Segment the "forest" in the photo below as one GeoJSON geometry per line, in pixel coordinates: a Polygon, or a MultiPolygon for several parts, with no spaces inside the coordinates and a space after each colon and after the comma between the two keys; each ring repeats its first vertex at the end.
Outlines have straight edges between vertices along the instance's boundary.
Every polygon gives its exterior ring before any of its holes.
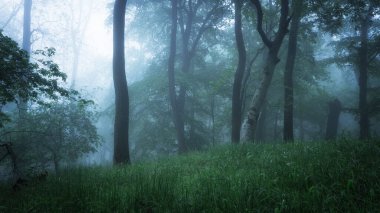
{"type": "Polygon", "coordinates": [[[380,0],[95,0],[0,0],[0,212],[368,212],[380,212],[380,66],[380,0]]]}

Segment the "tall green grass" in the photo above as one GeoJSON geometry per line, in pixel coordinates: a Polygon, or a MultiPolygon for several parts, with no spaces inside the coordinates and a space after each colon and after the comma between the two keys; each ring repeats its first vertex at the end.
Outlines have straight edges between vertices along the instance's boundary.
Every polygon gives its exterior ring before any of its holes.
{"type": "Polygon", "coordinates": [[[153,163],[142,163],[129,166],[110,168],[95,167],[67,170],[60,176],[50,176],[47,181],[28,186],[14,193],[9,186],[0,186],[0,212],[380,212],[380,141],[363,142],[342,140],[337,142],[243,145],[218,147],[204,152],[191,153],[185,156],[172,157],[153,163]]]}

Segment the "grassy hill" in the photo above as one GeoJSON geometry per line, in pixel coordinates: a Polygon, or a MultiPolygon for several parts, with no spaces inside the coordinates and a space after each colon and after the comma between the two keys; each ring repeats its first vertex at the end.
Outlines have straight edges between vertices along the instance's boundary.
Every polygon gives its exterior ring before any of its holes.
{"type": "Polygon", "coordinates": [[[242,145],[217,147],[208,151],[192,153],[185,156],[167,158],[154,163],[143,163],[117,168],[85,168],[66,171],[60,176],[51,176],[45,181],[29,185],[16,192],[6,185],[0,186],[0,212],[327,212],[380,212],[380,141],[363,142],[343,140],[338,142],[242,145]]]}

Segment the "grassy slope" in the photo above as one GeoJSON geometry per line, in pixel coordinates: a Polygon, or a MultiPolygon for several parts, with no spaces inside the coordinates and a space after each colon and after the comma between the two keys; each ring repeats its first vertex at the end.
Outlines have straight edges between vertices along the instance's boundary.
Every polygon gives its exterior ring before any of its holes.
{"type": "Polygon", "coordinates": [[[9,187],[0,186],[0,212],[153,212],[290,212],[320,212],[324,211],[341,212],[380,212],[380,142],[367,142],[341,141],[336,143],[299,143],[280,145],[245,145],[220,147],[207,152],[189,154],[189,155],[162,160],[157,163],[147,163],[117,168],[87,168],[67,171],[60,177],[51,177],[45,182],[26,187],[19,192],[12,192],[9,187]]]}

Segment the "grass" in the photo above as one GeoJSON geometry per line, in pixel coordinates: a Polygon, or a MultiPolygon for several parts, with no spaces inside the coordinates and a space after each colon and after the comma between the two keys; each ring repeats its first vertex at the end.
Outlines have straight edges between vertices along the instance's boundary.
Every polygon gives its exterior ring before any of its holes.
{"type": "Polygon", "coordinates": [[[185,156],[172,157],[153,163],[144,163],[114,168],[105,168],[99,167],[75,169],[66,171],[60,176],[51,176],[46,181],[25,187],[21,191],[13,192],[9,186],[0,186],[0,212],[380,212],[380,141],[363,142],[343,140],[338,142],[244,145],[218,147],[208,151],[192,153],[185,156]]]}

